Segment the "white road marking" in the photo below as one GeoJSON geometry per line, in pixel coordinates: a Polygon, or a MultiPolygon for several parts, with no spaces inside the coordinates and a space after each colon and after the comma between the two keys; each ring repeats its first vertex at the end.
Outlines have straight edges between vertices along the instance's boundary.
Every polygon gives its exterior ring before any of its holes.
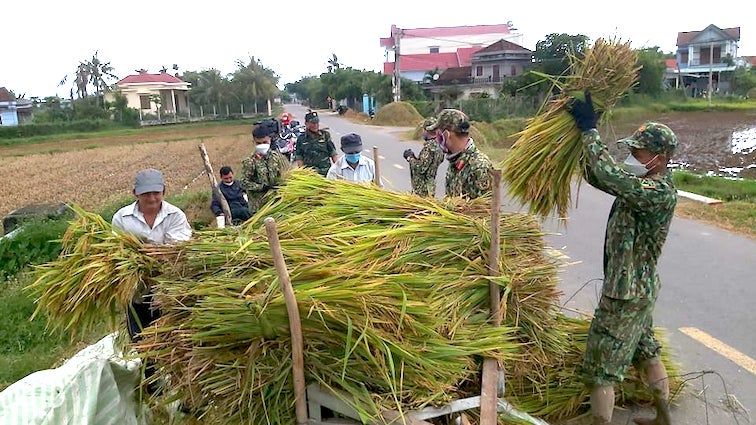
{"type": "Polygon", "coordinates": [[[385,160],[386,158],[384,156],[380,155],[378,155],[378,158],[382,160],[385,160]]]}
{"type": "Polygon", "coordinates": [[[396,164],[391,164],[396,168],[401,170],[406,168],[405,167],[401,165],[394,163],[396,164]]]}
{"type": "Polygon", "coordinates": [[[683,333],[699,342],[735,363],[739,366],[756,375],[756,361],[748,356],[725,343],[702,331],[693,327],[685,327],[678,329],[683,333]]]}

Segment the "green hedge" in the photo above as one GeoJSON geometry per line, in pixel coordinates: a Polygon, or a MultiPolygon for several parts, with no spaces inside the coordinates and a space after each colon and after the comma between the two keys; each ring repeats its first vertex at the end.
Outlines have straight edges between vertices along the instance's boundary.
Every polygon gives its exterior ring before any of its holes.
{"type": "Polygon", "coordinates": [[[742,179],[744,180],[737,180],[721,177],[700,175],[685,171],[678,171],[673,174],[674,183],[678,189],[726,201],[735,201],[756,202],[756,180],[742,179]]]}
{"type": "Polygon", "coordinates": [[[45,123],[39,123],[25,124],[17,126],[8,126],[0,127],[0,139],[8,139],[65,133],[98,131],[124,127],[124,126],[109,120],[78,120],[76,121],[69,121],[45,123]]]}
{"type": "Polygon", "coordinates": [[[31,222],[24,225],[18,233],[11,239],[7,238],[0,240],[0,280],[10,277],[29,265],[41,264],[56,259],[61,251],[61,245],[60,241],[68,225],[67,219],[57,219],[31,222]]]}

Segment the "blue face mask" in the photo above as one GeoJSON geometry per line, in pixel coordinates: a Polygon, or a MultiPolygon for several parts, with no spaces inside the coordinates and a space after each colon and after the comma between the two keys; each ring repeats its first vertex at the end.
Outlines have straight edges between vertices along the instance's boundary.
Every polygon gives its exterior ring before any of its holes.
{"type": "Polygon", "coordinates": [[[357,153],[346,153],[345,156],[347,162],[354,164],[359,162],[361,154],[359,152],[357,153]]]}

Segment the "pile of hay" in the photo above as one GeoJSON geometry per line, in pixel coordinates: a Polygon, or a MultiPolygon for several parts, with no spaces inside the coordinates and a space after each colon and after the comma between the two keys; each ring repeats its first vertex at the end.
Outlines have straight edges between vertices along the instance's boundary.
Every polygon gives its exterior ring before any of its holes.
{"type": "Polygon", "coordinates": [[[412,104],[399,101],[401,102],[393,102],[381,107],[377,112],[373,120],[373,124],[387,126],[416,126],[419,122],[423,121],[423,118],[412,104]]]}
{"type": "MultiPolygon", "coordinates": [[[[123,315],[128,292],[140,281],[135,274],[148,278],[163,316],[145,332],[136,350],[159,365],[157,377],[171,383],[166,398],[179,398],[207,423],[295,423],[288,317],[262,224],[265,217],[274,216],[302,319],[306,380],[348,393],[345,398],[366,420],[377,420],[384,409],[403,411],[478,394],[481,357],[496,357],[507,369],[507,400],[527,412],[553,420],[576,415],[588,397],[577,374],[588,331],[588,321],[563,317],[559,312],[555,263],[544,254],[543,234],[535,218],[522,214],[501,215],[500,277],[489,277],[487,267],[490,230],[489,200],[440,202],[340,181],[326,180],[310,171],[295,170],[273,199],[242,227],[200,232],[189,242],[173,246],[134,246],[133,241],[82,211],[67,233],[65,256],[45,267],[33,287],[52,323],[73,328],[92,323],[92,316],[123,315]],[[488,282],[500,285],[505,316],[502,327],[489,325],[488,282]],[[92,266],[80,261],[83,254],[104,252],[92,266]]],[[[638,379],[631,377],[616,396],[623,401],[649,400],[638,379]]]]}

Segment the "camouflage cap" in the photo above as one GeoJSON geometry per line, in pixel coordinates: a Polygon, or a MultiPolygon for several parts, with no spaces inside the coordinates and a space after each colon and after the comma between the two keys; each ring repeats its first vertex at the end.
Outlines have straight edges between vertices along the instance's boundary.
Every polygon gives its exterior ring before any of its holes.
{"type": "Polygon", "coordinates": [[[436,124],[438,122],[437,121],[436,117],[430,117],[425,119],[422,125],[424,129],[426,129],[436,124]]]}
{"type": "Polygon", "coordinates": [[[632,136],[620,140],[616,143],[628,145],[627,146],[640,149],[646,149],[655,153],[673,154],[678,144],[678,138],[669,127],[663,124],[655,122],[647,122],[636,130],[632,136]]]}
{"type": "Polygon", "coordinates": [[[431,131],[436,131],[437,129],[446,130],[462,133],[468,133],[470,125],[468,117],[462,111],[455,109],[444,109],[436,116],[437,122],[434,124],[426,127],[426,130],[431,131]]]}
{"type": "Polygon", "coordinates": [[[319,117],[317,112],[315,111],[310,111],[312,112],[308,112],[305,116],[305,121],[308,122],[319,122],[319,117]]]}

